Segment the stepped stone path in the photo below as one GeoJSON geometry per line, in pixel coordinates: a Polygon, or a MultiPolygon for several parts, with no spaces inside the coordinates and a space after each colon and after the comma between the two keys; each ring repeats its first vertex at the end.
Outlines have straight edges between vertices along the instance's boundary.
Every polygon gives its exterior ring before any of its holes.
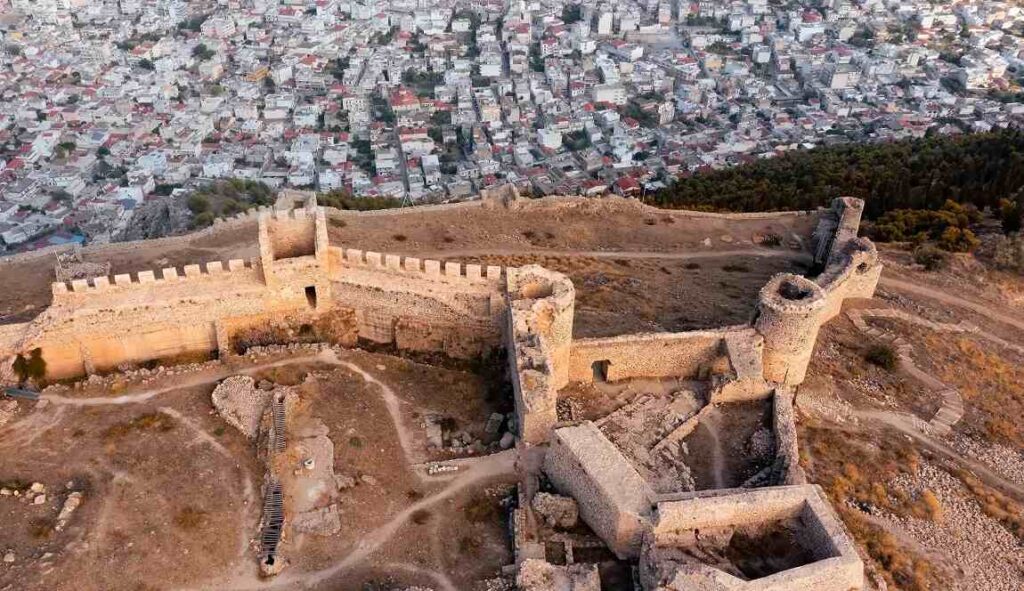
{"type": "Polygon", "coordinates": [[[934,434],[940,437],[948,435],[964,414],[963,400],[958,390],[944,383],[915,365],[911,356],[912,346],[903,338],[866,322],[865,318],[883,318],[910,322],[940,332],[981,334],[979,330],[967,323],[954,324],[938,323],[894,309],[862,309],[847,311],[847,315],[858,329],[864,333],[889,343],[896,349],[901,368],[907,373],[938,395],[942,399],[941,407],[928,423],[928,429],[934,434]]]}

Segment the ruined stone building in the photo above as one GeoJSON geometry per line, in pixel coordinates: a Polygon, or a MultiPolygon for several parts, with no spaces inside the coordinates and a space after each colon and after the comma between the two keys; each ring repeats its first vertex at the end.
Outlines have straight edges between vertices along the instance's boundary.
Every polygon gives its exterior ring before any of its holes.
{"type": "MultiPolygon", "coordinates": [[[[638,561],[646,590],[727,589],[848,591],[863,586],[862,565],[853,546],[819,488],[807,485],[798,465],[791,390],[803,381],[820,326],[838,314],[845,299],[872,297],[882,269],[873,243],[856,236],[864,203],[843,197],[821,212],[812,250],[819,273],[814,278],[778,274],[762,288],[749,323],[710,330],[573,339],[575,288],[566,276],[535,265],[518,268],[485,267],[356,250],[328,241],[327,212],[312,201],[296,209],[261,212],[258,221],[259,256],[249,260],[218,261],[118,275],[54,282],[52,305],[32,321],[0,326],[0,353],[9,368],[15,356],[40,348],[50,378],[67,378],[135,363],[196,353],[231,355],[273,327],[284,325],[348,347],[362,340],[407,350],[439,352],[455,358],[471,358],[499,348],[506,350],[514,394],[520,449],[546,449],[542,475],[561,493],[576,498],[582,519],[618,557],[638,561]],[[663,494],[655,491],[617,447],[590,422],[560,424],[557,409],[560,391],[571,383],[669,377],[705,379],[711,384],[709,404],[768,399],[772,405],[780,487],[663,494]],[[679,557],[704,531],[796,519],[812,555],[808,564],[749,581],[679,557]]],[[[515,520],[517,563],[544,561],[543,549],[536,548],[532,517],[520,514],[515,520]]],[[[542,474],[533,474],[521,485],[520,511],[527,513],[542,474]]]]}

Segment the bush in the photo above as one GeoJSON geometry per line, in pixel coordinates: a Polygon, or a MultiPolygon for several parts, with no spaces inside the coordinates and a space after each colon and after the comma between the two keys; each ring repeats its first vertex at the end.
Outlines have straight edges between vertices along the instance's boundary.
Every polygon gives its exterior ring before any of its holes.
{"type": "Polygon", "coordinates": [[[45,377],[47,365],[42,356],[42,352],[40,348],[34,348],[27,359],[23,354],[18,354],[14,360],[12,368],[22,384],[30,380],[41,380],[45,377]]]}
{"type": "Polygon", "coordinates": [[[992,255],[994,265],[1000,269],[1020,272],[1024,270],[1024,239],[1018,234],[1008,236],[1003,236],[999,237],[994,241],[992,255]]]}
{"type": "Polygon", "coordinates": [[[929,244],[922,244],[914,249],[913,254],[913,258],[914,262],[923,266],[928,271],[935,271],[943,269],[948,265],[948,254],[942,250],[929,244]]]}
{"type": "Polygon", "coordinates": [[[888,345],[875,345],[870,348],[864,357],[868,362],[887,370],[892,370],[896,368],[898,361],[898,357],[894,349],[888,345]]]}

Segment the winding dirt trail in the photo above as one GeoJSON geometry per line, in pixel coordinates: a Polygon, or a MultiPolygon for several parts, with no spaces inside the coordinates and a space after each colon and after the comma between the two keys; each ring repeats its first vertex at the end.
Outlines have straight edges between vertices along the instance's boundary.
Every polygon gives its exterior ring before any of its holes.
{"type": "Polygon", "coordinates": [[[880,281],[882,286],[924,297],[970,310],[991,320],[1014,327],[1024,332],[1024,320],[998,312],[992,309],[992,305],[981,303],[956,296],[926,285],[911,283],[883,275],[880,281]]]}
{"type": "Polygon", "coordinates": [[[489,479],[514,473],[517,454],[514,449],[482,457],[450,482],[444,489],[409,506],[379,527],[363,536],[349,554],[328,568],[316,571],[300,573],[286,571],[273,580],[265,581],[255,576],[240,578],[204,589],[233,590],[302,589],[321,584],[333,577],[363,562],[388,541],[410,520],[413,513],[429,508],[453,496],[471,486],[489,479]]]}

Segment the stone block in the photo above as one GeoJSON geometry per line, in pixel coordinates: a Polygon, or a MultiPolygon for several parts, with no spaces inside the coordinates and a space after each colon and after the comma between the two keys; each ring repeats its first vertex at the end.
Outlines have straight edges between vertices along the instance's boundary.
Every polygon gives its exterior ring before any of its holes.
{"type": "Polygon", "coordinates": [[[424,260],[424,271],[426,275],[431,276],[440,276],[441,270],[441,262],[434,260],[424,260]]]}
{"type": "Polygon", "coordinates": [[[202,271],[199,264],[191,264],[189,265],[185,265],[183,269],[184,271],[184,275],[191,278],[198,277],[202,275],[202,271]]]}
{"type": "Polygon", "coordinates": [[[406,257],[404,261],[404,270],[412,272],[422,272],[421,264],[421,260],[418,258],[410,257],[406,257]]]}
{"type": "Polygon", "coordinates": [[[132,282],[130,274],[118,274],[114,276],[114,283],[118,286],[129,286],[132,282]]]}
{"type": "Polygon", "coordinates": [[[228,271],[234,271],[241,270],[245,268],[245,261],[242,259],[233,259],[228,261],[227,265],[228,271]]]}
{"type": "Polygon", "coordinates": [[[401,270],[401,257],[397,255],[386,255],[384,260],[386,268],[392,270],[401,270]]]}
{"type": "Polygon", "coordinates": [[[223,265],[221,261],[211,261],[206,263],[206,270],[208,274],[219,274],[223,272],[223,265]]]}
{"type": "Polygon", "coordinates": [[[178,273],[176,267],[171,267],[167,268],[162,268],[162,276],[164,281],[174,281],[178,279],[178,273]]]}
{"type": "Polygon", "coordinates": [[[383,265],[382,258],[382,254],[377,252],[366,252],[365,255],[367,264],[375,268],[381,268],[383,265]]]}
{"type": "Polygon", "coordinates": [[[444,265],[444,275],[447,277],[462,277],[462,264],[455,262],[446,262],[444,265]]]}
{"type": "Polygon", "coordinates": [[[77,279],[71,281],[71,291],[78,293],[82,293],[86,292],[89,288],[88,281],[85,279],[77,279]]]}
{"type": "Polygon", "coordinates": [[[151,270],[146,271],[140,271],[137,275],[139,284],[148,284],[153,283],[156,281],[154,272],[151,270]]]}
{"type": "Polygon", "coordinates": [[[93,278],[93,284],[96,290],[100,291],[108,289],[110,286],[110,282],[109,277],[103,276],[93,278]]]}
{"type": "Polygon", "coordinates": [[[466,272],[466,277],[471,280],[482,280],[482,269],[481,265],[473,264],[468,264],[465,266],[466,272]]]}
{"type": "Polygon", "coordinates": [[[486,266],[486,278],[489,280],[499,280],[502,275],[502,268],[499,266],[486,266]]]}
{"type": "Polygon", "coordinates": [[[345,252],[345,260],[350,263],[357,264],[364,264],[363,251],[359,249],[346,249],[345,252]]]}

